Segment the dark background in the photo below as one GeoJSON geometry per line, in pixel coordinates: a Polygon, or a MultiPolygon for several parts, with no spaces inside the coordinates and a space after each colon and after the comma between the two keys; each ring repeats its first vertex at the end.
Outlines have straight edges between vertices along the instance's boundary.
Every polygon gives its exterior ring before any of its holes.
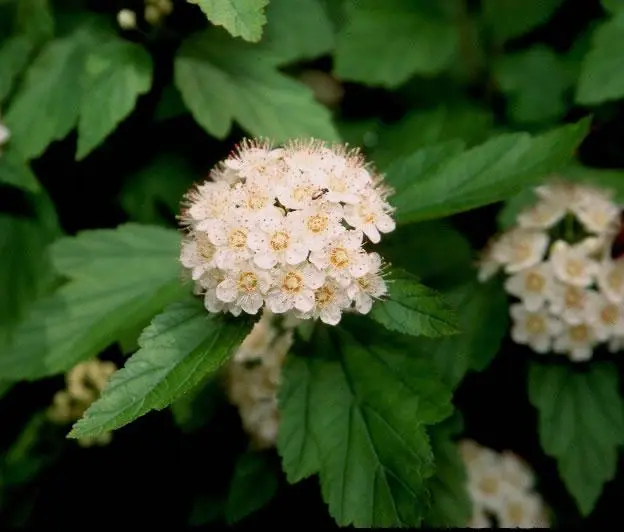
{"type": "MultiPolygon", "coordinates": [[[[58,456],[31,484],[13,489],[0,514],[0,522],[26,516],[28,525],[45,527],[94,526],[120,526],[135,522],[147,529],[158,526],[186,526],[195,495],[214,486],[226,487],[236,458],[247,446],[235,409],[223,403],[208,426],[189,436],[175,426],[169,411],[151,413],[115,433],[111,444],[102,448],[81,449],[73,442],[66,442],[58,456]]],[[[163,88],[171,82],[171,59],[178,41],[174,37],[151,45],[156,63],[155,90],[141,100],[135,113],[113,135],[106,144],[81,162],[74,162],[75,136],[54,144],[33,167],[55,203],[63,229],[70,235],[81,229],[112,227],[129,219],[117,202],[124,179],[149,163],[155,152],[174,151],[188,158],[200,179],[243,134],[236,129],[224,143],[208,137],[187,114],[155,123],[152,118],[163,88]]],[[[556,463],[541,452],[537,434],[536,413],[528,401],[526,389],[527,360],[532,354],[507,340],[497,358],[483,374],[468,374],[454,401],[465,417],[465,435],[498,450],[511,448],[533,465],[540,479],[539,490],[556,512],[561,526],[578,526],[583,522],[557,474],[556,463]]],[[[318,481],[314,478],[289,487],[284,480],[273,502],[237,526],[316,526],[328,529],[337,528],[321,500],[318,481]]],[[[592,131],[580,149],[580,158],[586,165],[607,168],[624,168],[624,113],[621,104],[611,104],[595,115],[592,131]]],[[[0,450],[8,447],[32,414],[49,406],[53,393],[64,386],[61,377],[17,385],[2,401],[0,416],[0,450]]],[[[547,25],[509,44],[508,49],[521,49],[534,42],[545,42],[563,53],[601,12],[598,1],[576,0],[566,2],[547,25]]],[[[344,101],[338,112],[344,120],[378,117],[390,122],[403,116],[409,94],[399,91],[393,93],[346,84],[344,101]]],[[[495,230],[497,205],[454,218],[454,223],[478,250],[495,230]]],[[[624,476],[620,468],[617,479],[607,485],[597,507],[585,524],[595,529],[610,525],[624,494],[624,476]]],[[[191,29],[188,11],[183,5],[173,15],[169,25],[175,28],[191,29]]],[[[3,208],[20,209],[20,197],[3,192],[3,208]]],[[[469,92],[477,102],[484,98],[485,87],[478,79],[469,92]]],[[[504,103],[495,98],[491,103],[499,121],[504,122],[504,103]]],[[[102,356],[123,365],[123,357],[116,348],[111,348],[102,356]]],[[[325,59],[310,65],[329,71],[332,65],[325,59]]],[[[574,121],[584,113],[573,108],[566,120],[574,121]]],[[[50,435],[49,451],[64,432],[50,435]]],[[[174,224],[174,216],[163,207],[163,212],[174,224]]],[[[108,2],[92,2],[96,9],[108,2]]]]}

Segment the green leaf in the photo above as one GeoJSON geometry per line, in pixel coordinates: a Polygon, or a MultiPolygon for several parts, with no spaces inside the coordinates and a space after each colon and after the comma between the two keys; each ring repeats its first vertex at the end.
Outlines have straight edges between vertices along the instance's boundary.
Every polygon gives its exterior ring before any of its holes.
{"type": "Polygon", "coordinates": [[[225,509],[226,522],[231,525],[243,519],[266,505],[274,496],[277,491],[278,479],[276,472],[269,459],[267,453],[248,451],[240,456],[235,466],[233,477],[230,484],[225,509]]]}
{"type": "Polygon", "coordinates": [[[612,13],[616,13],[616,12],[624,10],[624,2],[621,0],[601,0],[601,3],[604,9],[612,13]]]}
{"type": "Polygon", "coordinates": [[[607,101],[621,99],[624,95],[624,55],[620,52],[624,46],[624,11],[620,11],[611,19],[599,26],[594,32],[590,49],[582,63],[576,94],[576,102],[585,105],[596,105],[607,101]]]}
{"type": "Polygon", "coordinates": [[[472,503],[467,488],[467,474],[454,437],[457,431],[455,426],[460,419],[457,415],[442,423],[429,427],[429,433],[436,466],[436,474],[429,480],[428,485],[431,492],[431,498],[432,504],[427,513],[425,521],[428,526],[436,528],[465,528],[472,515],[472,503]]]}
{"type": "Polygon", "coordinates": [[[220,367],[232,354],[252,328],[247,320],[229,319],[223,315],[208,314],[200,300],[193,298],[186,301],[175,303],[156,316],[139,340],[140,350],[130,357],[123,368],[114,374],[98,400],[91,405],[82,418],[73,427],[68,436],[72,438],[92,437],[124,426],[152,410],[162,410],[191,390],[220,367]]]}
{"type": "Polygon", "coordinates": [[[169,153],[155,154],[154,159],[146,166],[125,180],[120,195],[120,202],[124,210],[137,222],[153,224],[170,224],[179,210],[180,203],[184,194],[190,187],[197,176],[196,173],[185,158],[169,153]],[[170,215],[167,219],[166,214],[170,215]]]}
{"type": "Polygon", "coordinates": [[[472,369],[478,371],[484,370],[497,353],[508,329],[508,301],[502,286],[496,282],[480,283],[474,280],[444,293],[448,301],[458,312],[460,334],[436,340],[420,339],[417,344],[423,353],[427,353],[435,363],[448,386],[455,387],[459,384],[468,370],[472,369]]]}
{"type": "Polygon", "coordinates": [[[265,55],[272,56],[278,64],[288,63],[296,60],[311,59],[330,52],[334,46],[334,34],[332,24],[320,0],[298,0],[296,8],[293,7],[292,0],[271,0],[267,9],[268,23],[261,41],[258,45],[265,55]]]}
{"type": "Polygon", "coordinates": [[[17,35],[3,42],[0,48],[0,102],[2,102],[10,93],[17,79],[27,65],[31,55],[35,47],[35,43],[28,37],[24,35],[17,35]]]}
{"type": "Polygon", "coordinates": [[[618,369],[611,363],[594,363],[585,371],[574,370],[571,366],[532,364],[529,373],[529,400],[539,411],[539,432],[541,445],[546,454],[556,459],[560,476],[584,516],[591,514],[605,483],[613,479],[617,472],[618,462],[618,449],[624,442],[624,404],[619,392],[618,369]]]}
{"type": "Polygon", "coordinates": [[[335,57],[335,72],[341,79],[392,88],[399,86],[415,74],[437,74],[446,68],[455,56],[458,44],[458,35],[452,20],[442,14],[435,11],[433,4],[430,6],[410,0],[386,0],[382,2],[375,0],[361,0],[354,4],[347,22],[339,33],[335,57]]]}
{"type": "Polygon", "coordinates": [[[455,334],[458,330],[455,310],[451,308],[440,294],[421,284],[417,278],[407,272],[399,270],[393,270],[388,281],[389,293],[388,298],[375,303],[370,313],[371,318],[392,331],[415,336],[437,337],[455,334]]]}
{"type": "Polygon", "coordinates": [[[497,64],[495,68],[495,77],[502,91],[509,97],[509,113],[512,120],[517,123],[536,123],[559,120],[567,111],[567,104],[564,96],[572,81],[569,71],[562,58],[545,46],[537,45],[523,52],[504,56],[497,64]]]}
{"type": "Polygon", "coordinates": [[[262,28],[266,22],[266,17],[264,11],[269,0],[194,0],[212,23],[219,26],[223,26],[229,33],[235,37],[240,37],[251,42],[256,42],[260,40],[262,35],[262,28]]]}
{"type": "Polygon", "coordinates": [[[235,119],[250,135],[268,137],[279,143],[294,137],[314,137],[326,140],[338,140],[338,135],[330,120],[330,112],[320,104],[315,102],[311,89],[277,71],[271,55],[257,51],[250,45],[236,41],[217,31],[208,31],[188,39],[181,47],[175,59],[175,82],[185,103],[198,123],[210,134],[220,139],[226,138],[235,119]]]}
{"type": "Polygon", "coordinates": [[[205,494],[201,494],[193,501],[193,505],[189,519],[189,524],[192,526],[198,526],[214,522],[220,520],[223,514],[223,507],[225,502],[219,498],[205,494]]]}
{"type": "Polygon", "coordinates": [[[20,156],[10,147],[0,154],[0,183],[7,184],[19,188],[28,192],[38,192],[41,188],[37,179],[27,163],[21,160],[20,156]]]}
{"type": "Polygon", "coordinates": [[[85,39],[82,32],[78,31],[64,38],[52,41],[46,45],[30,65],[16,95],[6,113],[5,122],[12,135],[12,144],[27,160],[40,156],[51,142],[64,138],[77,123],[79,108],[77,102],[80,98],[85,45],[85,39]]]}
{"type": "Polygon", "coordinates": [[[119,38],[98,47],[86,57],[84,87],[80,107],[80,116],[78,124],[78,134],[77,159],[82,159],[105,139],[116,127],[119,123],[131,113],[139,96],[149,91],[152,81],[152,61],[147,51],[142,47],[119,38]]]}
{"type": "Polygon", "coordinates": [[[427,359],[415,357],[401,349],[389,349],[388,345],[369,342],[365,345],[343,329],[319,330],[331,338],[320,338],[312,353],[322,353],[328,357],[290,355],[286,361],[279,397],[281,416],[278,448],[288,480],[292,482],[319,471],[323,497],[328,504],[330,513],[340,526],[374,527],[418,526],[429,502],[424,480],[433,474],[432,455],[424,425],[439,422],[450,414],[450,396],[427,359]]]}
{"type": "Polygon", "coordinates": [[[397,191],[391,201],[397,209],[396,217],[399,223],[407,223],[443,217],[506,199],[562,166],[570,159],[587,132],[589,121],[585,119],[577,123],[561,127],[537,136],[532,136],[527,133],[513,133],[499,135],[474,148],[458,153],[459,144],[452,143],[426,148],[392,165],[387,171],[387,180],[397,191]]]}
{"type": "Polygon", "coordinates": [[[441,106],[430,110],[410,112],[399,121],[388,125],[383,124],[379,131],[378,141],[373,150],[372,157],[378,167],[384,168],[400,157],[406,156],[423,147],[458,139],[463,140],[470,146],[483,141],[491,129],[493,118],[491,112],[475,107],[466,105],[441,106]]]}
{"type": "Polygon", "coordinates": [[[71,280],[52,294],[36,302],[16,329],[11,348],[0,354],[0,374],[15,380],[25,379],[32,380],[65,372],[79,362],[96,355],[134,326],[151,318],[165,306],[181,297],[187,290],[180,281],[178,259],[180,238],[177,231],[157,227],[126,224],[116,229],[90,230],[59,241],[52,246],[52,258],[55,268],[71,280]]]}
{"type": "Polygon", "coordinates": [[[548,21],[564,0],[483,0],[483,17],[497,40],[504,41],[524,34],[548,21]]]}
{"type": "Polygon", "coordinates": [[[16,28],[19,32],[27,34],[30,38],[39,43],[52,38],[55,29],[55,25],[52,6],[50,0],[19,0],[16,4],[15,24],[16,28]]]}
{"type": "MultiPolygon", "coordinates": [[[[50,212],[53,208],[49,199],[42,195],[27,197],[34,212],[31,217],[22,217],[0,213],[0,256],[4,257],[0,263],[0,286],[2,290],[0,301],[0,362],[5,355],[1,353],[6,348],[4,344],[13,334],[16,327],[34,301],[51,287],[53,277],[47,246],[60,232],[54,215],[50,212]]],[[[0,371],[3,378],[12,379],[9,373],[0,371]]]]}
{"type": "Polygon", "coordinates": [[[0,399],[6,395],[11,389],[13,387],[14,383],[10,381],[0,380],[0,399]]]}

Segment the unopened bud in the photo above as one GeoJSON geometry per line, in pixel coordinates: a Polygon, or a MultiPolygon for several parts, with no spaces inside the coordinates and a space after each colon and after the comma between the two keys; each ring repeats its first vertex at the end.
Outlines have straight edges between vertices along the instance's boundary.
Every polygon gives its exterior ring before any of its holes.
{"type": "Polygon", "coordinates": [[[136,29],[136,15],[134,11],[127,9],[123,9],[118,12],[117,17],[117,21],[120,27],[125,30],[136,29]]]}

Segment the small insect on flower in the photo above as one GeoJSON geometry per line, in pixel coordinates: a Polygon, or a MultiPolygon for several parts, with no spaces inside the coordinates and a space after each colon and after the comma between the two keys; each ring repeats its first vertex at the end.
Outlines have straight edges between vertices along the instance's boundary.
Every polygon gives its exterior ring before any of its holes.
{"type": "Polygon", "coordinates": [[[211,171],[209,180],[195,187],[187,193],[180,218],[185,231],[180,260],[203,294],[206,307],[210,312],[221,312],[257,314],[262,308],[301,319],[317,319],[335,326],[340,320],[343,312],[369,313],[374,300],[386,295],[380,256],[368,249],[381,240],[381,236],[394,230],[393,209],[387,200],[391,191],[365,161],[359,152],[340,145],[330,147],[317,140],[294,141],[276,149],[265,141],[246,140],[211,171]]]}

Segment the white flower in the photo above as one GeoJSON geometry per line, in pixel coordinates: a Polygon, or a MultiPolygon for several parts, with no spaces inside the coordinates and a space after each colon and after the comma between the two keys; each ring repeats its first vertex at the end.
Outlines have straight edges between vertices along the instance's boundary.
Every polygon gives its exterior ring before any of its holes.
{"type": "Polygon", "coordinates": [[[602,341],[606,341],[611,337],[616,335],[620,332],[624,332],[624,306],[614,303],[601,294],[596,297],[594,308],[594,314],[589,320],[594,327],[596,337],[602,341]]]}
{"type": "Polygon", "coordinates": [[[541,499],[537,494],[525,492],[518,490],[506,494],[499,516],[499,528],[538,528],[535,525],[543,522],[543,507],[541,499]]]}
{"type": "Polygon", "coordinates": [[[387,233],[392,231],[397,227],[392,217],[387,213],[391,211],[390,206],[380,198],[376,191],[369,189],[366,194],[362,194],[359,202],[346,205],[344,213],[345,221],[350,225],[356,229],[362,230],[365,235],[374,243],[378,243],[381,238],[380,233],[387,233]]]}
{"type": "Polygon", "coordinates": [[[271,286],[272,279],[269,273],[256,267],[252,263],[240,265],[239,269],[228,270],[223,281],[216,288],[216,295],[219,300],[228,303],[232,303],[240,308],[245,312],[249,314],[256,314],[261,307],[264,301],[264,296],[268,291],[271,286]]]}
{"type": "Polygon", "coordinates": [[[217,286],[225,279],[225,275],[223,271],[216,268],[212,268],[203,274],[199,281],[204,290],[204,307],[210,312],[219,312],[228,311],[232,306],[217,298],[216,291],[217,286]]]}
{"type": "Polygon", "coordinates": [[[612,200],[612,194],[606,191],[587,186],[578,186],[578,192],[576,201],[571,204],[571,209],[579,220],[585,227],[589,231],[596,233],[603,233],[610,230],[614,223],[618,221],[620,213],[620,209],[612,200]]]}
{"type": "Polygon", "coordinates": [[[254,261],[260,268],[270,269],[279,263],[295,265],[305,261],[308,255],[308,247],[303,241],[303,236],[300,230],[290,217],[281,216],[266,224],[259,224],[259,228],[250,230],[248,241],[249,247],[255,252],[254,261]]]}
{"type": "Polygon", "coordinates": [[[531,468],[518,456],[516,454],[509,451],[504,451],[501,455],[500,463],[503,478],[507,483],[516,488],[522,490],[528,490],[532,488],[534,483],[534,474],[531,468]]]}
{"type": "Polygon", "coordinates": [[[336,325],[340,322],[342,315],[342,311],[350,307],[351,301],[344,289],[333,280],[328,279],[323,285],[314,292],[315,302],[313,308],[309,311],[302,313],[301,318],[319,318],[320,316],[321,321],[329,325],[336,325]]]}
{"type": "Polygon", "coordinates": [[[467,525],[467,528],[473,528],[477,529],[488,528],[493,528],[493,524],[491,520],[488,516],[484,508],[478,505],[474,505],[473,513],[469,522],[467,525]]]}
{"type": "Polygon", "coordinates": [[[555,178],[550,183],[536,187],[535,192],[540,199],[554,204],[563,206],[567,209],[576,202],[579,195],[578,189],[578,185],[569,182],[559,178],[555,178]]]}
{"type": "Polygon", "coordinates": [[[214,258],[215,264],[220,268],[225,270],[236,268],[238,263],[251,258],[252,252],[248,245],[249,230],[247,220],[241,216],[232,214],[227,222],[215,219],[207,220],[203,226],[211,242],[217,247],[214,258]]]}
{"type": "MultiPolygon", "coordinates": [[[[345,167],[340,170],[336,169],[325,174],[322,184],[323,188],[328,190],[326,200],[337,203],[340,202],[348,204],[357,204],[361,202],[360,196],[372,183],[371,175],[363,168],[355,168],[345,167]]],[[[368,188],[371,193],[375,189],[368,188]]]]}
{"type": "Polygon", "coordinates": [[[285,152],[281,149],[270,149],[267,143],[256,143],[243,141],[238,151],[223,162],[225,167],[236,171],[241,177],[252,180],[265,178],[272,174],[271,170],[275,168],[280,168],[279,163],[285,152]]]}
{"type": "Polygon", "coordinates": [[[351,230],[342,234],[320,251],[313,251],[310,255],[310,262],[326,273],[344,287],[350,286],[352,280],[367,274],[370,268],[368,257],[361,247],[363,238],[362,231],[351,230]]]}
{"type": "Polygon", "coordinates": [[[611,353],[615,353],[621,351],[624,347],[624,335],[620,334],[609,338],[608,349],[611,353]]]}
{"type": "Polygon", "coordinates": [[[553,335],[558,334],[562,327],[560,321],[547,313],[544,309],[531,312],[523,304],[515,304],[510,307],[510,313],[513,319],[513,323],[511,333],[512,338],[516,343],[529,345],[535,351],[539,353],[547,353],[551,347],[553,335]]]}
{"type": "Polygon", "coordinates": [[[476,469],[471,469],[468,481],[468,489],[469,493],[476,504],[483,507],[487,510],[494,512],[499,508],[504,496],[504,483],[500,469],[497,464],[486,464],[476,469]]]}
{"type": "MultiPolygon", "coordinates": [[[[191,223],[201,222],[210,219],[227,219],[229,212],[233,210],[233,203],[234,197],[230,185],[225,182],[207,182],[198,186],[188,194],[188,201],[189,205],[186,214],[190,219],[191,223]]],[[[201,226],[199,230],[204,230],[201,226]]]]}
{"type": "Polygon", "coordinates": [[[325,274],[310,264],[286,267],[274,272],[273,277],[275,281],[275,286],[268,295],[266,300],[268,308],[275,313],[283,313],[294,308],[303,313],[311,311],[315,303],[315,298],[314,291],[322,286],[325,279],[325,274]]]}
{"type": "Polygon", "coordinates": [[[376,253],[371,253],[368,255],[369,265],[369,271],[364,275],[354,280],[347,289],[348,298],[354,302],[356,310],[362,314],[366,314],[371,310],[374,300],[383,297],[387,292],[386,284],[380,273],[382,266],[382,260],[380,255],[376,253]]]}
{"type": "Polygon", "coordinates": [[[595,239],[586,239],[585,241],[573,246],[562,240],[558,240],[552,245],[550,257],[554,273],[560,281],[579,287],[586,287],[592,284],[594,278],[598,271],[598,264],[588,257],[588,249],[592,249],[595,243],[595,239]]]}
{"type": "Polygon", "coordinates": [[[345,227],[341,223],[344,214],[343,209],[340,205],[316,201],[309,207],[303,210],[292,212],[287,215],[307,246],[312,251],[317,251],[321,249],[346,231],[345,227]]]}
{"type": "Polygon", "coordinates": [[[525,209],[518,215],[517,220],[519,227],[526,229],[549,229],[559,222],[566,215],[566,203],[560,202],[558,197],[556,201],[550,200],[541,201],[525,209]]]}
{"type": "Polygon", "coordinates": [[[508,273],[515,273],[523,269],[528,268],[537,264],[541,261],[548,246],[548,237],[545,233],[536,231],[530,231],[522,229],[514,229],[504,234],[494,243],[492,251],[493,258],[505,265],[505,271],[508,273]]]}
{"type": "Polygon", "coordinates": [[[136,28],[136,15],[134,11],[127,9],[121,9],[117,14],[117,21],[119,25],[122,29],[127,30],[136,28]]]}
{"type": "Polygon", "coordinates": [[[7,143],[10,138],[10,133],[9,129],[0,122],[0,157],[2,154],[2,147],[7,143]]]}
{"type": "Polygon", "coordinates": [[[550,305],[550,311],[567,323],[573,325],[582,323],[590,319],[590,317],[595,315],[597,299],[597,294],[595,291],[571,285],[556,283],[551,294],[550,305]]]}
{"type": "Polygon", "coordinates": [[[593,349],[597,342],[597,340],[594,328],[588,323],[581,323],[574,325],[567,325],[561,334],[555,338],[554,347],[555,352],[568,354],[569,358],[574,361],[582,361],[589,360],[592,356],[593,349]]]}
{"type": "Polygon", "coordinates": [[[509,277],[505,283],[505,288],[507,292],[521,299],[527,310],[532,311],[538,310],[550,296],[553,289],[553,274],[551,264],[547,262],[544,262],[523,270],[509,277]]]}
{"type": "Polygon", "coordinates": [[[597,274],[597,282],[600,289],[609,300],[615,303],[622,303],[624,300],[624,261],[621,260],[613,261],[608,260],[601,264],[597,274]]]}
{"type": "Polygon", "coordinates": [[[198,231],[193,234],[192,237],[183,239],[180,259],[183,266],[191,270],[191,276],[194,281],[200,279],[202,275],[215,266],[214,256],[216,251],[216,247],[211,242],[207,234],[198,231]]]}

